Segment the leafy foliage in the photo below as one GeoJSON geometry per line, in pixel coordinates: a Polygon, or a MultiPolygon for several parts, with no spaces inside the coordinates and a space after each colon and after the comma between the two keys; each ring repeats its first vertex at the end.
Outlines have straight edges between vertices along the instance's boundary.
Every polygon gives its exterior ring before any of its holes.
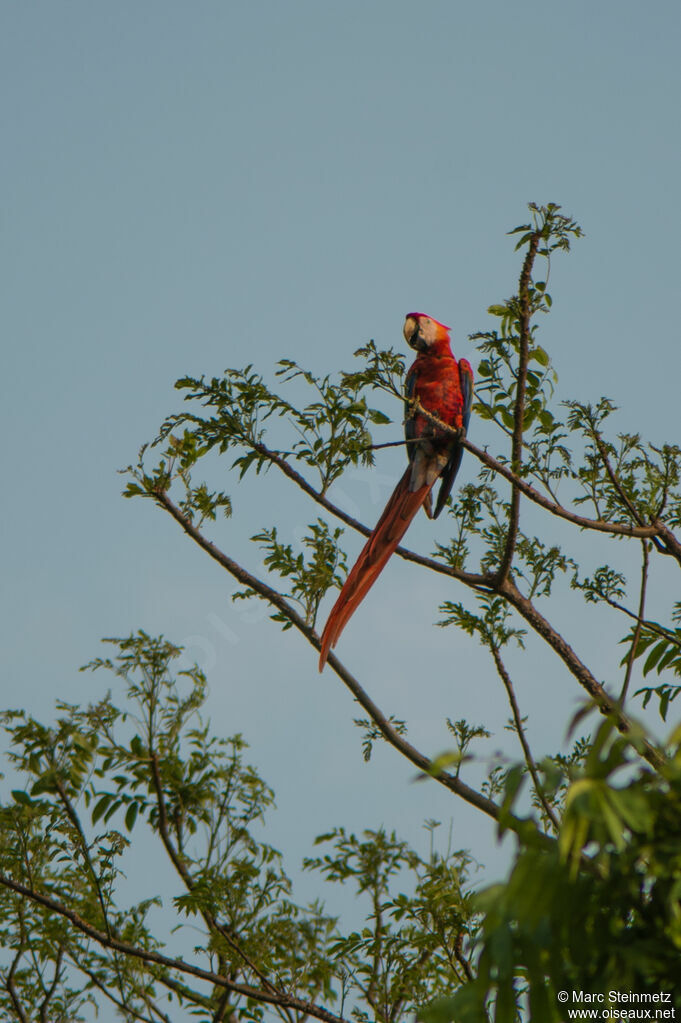
{"type": "MultiPolygon", "coordinates": [[[[369,832],[361,842],[339,830],[319,839],[332,848],[325,858],[305,863],[336,884],[353,884],[371,895],[366,928],[346,935],[320,905],[297,905],[279,853],[259,837],[274,802],[273,792],[244,759],[247,747],[241,735],[219,740],[200,716],[206,693],[206,678],[196,666],[173,671],[183,651],[167,641],[141,632],[112,643],[114,656],[96,658],[86,668],[112,672],[125,687],[125,703],[118,707],[111,695],[85,708],[60,704],[58,720],[50,727],[19,711],[2,714],[12,768],[25,782],[0,809],[0,936],[14,956],[0,1000],[6,1018],[38,1018],[43,1006],[50,1020],[79,1020],[86,1007],[108,1002],[134,1019],[159,1019],[174,1002],[201,1018],[262,1019],[263,1005],[220,981],[294,994],[301,1007],[308,998],[350,1004],[357,1019],[369,1019],[363,1001],[378,1020],[404,1019],[420,1000],[446,990],[450,982],[440,931],[464,962],[462,948],[475,927],[465,891],[469,859],[463,854],[432,855],[425,861],[392,834],[369,832]],[[129,905],[122,894],[133,841],[142,826],[155,838],[178,885],[173,901],[181,933],[191,934],[191,966],[206,970],[201,984],[157,937],[163,872],[159,870],[159,891],[129,905]],[[7,886],[9,878],[33,893],[48,893],[52,906],[46,907],[7,886]],[[434,931],[417,952],[413,940],[421,919],[434,931]],[[140,959],[145,952],[166,955],[163,962],[140,959]],[[108,937],[129,951],[101,946],[108,937]],[[412,877],[405,893],[392,888],[412,877]],[[65,912],[76,913],[77,927],[72,928],[65,912]]],[[[178,949],[186,958],[186,937],[178,949]]]]}
{"type": "MultiPolygon", "coordinates": [[[[262,825],[273,806],[273,793],[246,760],[244,738],[217,739],[201,717],[207,682],[197,667],[177,671],[179,648],[141,632],[114,643],[115,653],[88,666],[117,675],[127,693],[120,707],[110,696],[87,708],[60,704],[54,725],[9,710],[2,717],[18,787],[0,811],[0,935],[6,953],[0,1006],[8,1019],[77,1020],[106,1001],[127,1019],[168,1020],[171,1001],[204,1020],[308,1019],[439,1023],[563,1019],[559,990],[678,992],[678,962],[681,949],[681,735],[678,726],[663,740],[631,718],[634,697],[645,710],[655,696],[664,721],[681,690],[681,604],[664,611],[664,592],[655,595],[655,619],[647,611],[658,566],[668,573],[681,567],[681,447],[617,430],[614,401],[561,400],[548,344],[540,343],[540,326],[554,305],[548,288],[555,254],[567,252],[582,229],[555,204],[530,205],[530,219],[511,232],[522,258],[516,294],[488,307],[495,326],[471,335],[479,356],[474,411],[483,446],[465,440],[471,472],[448,506],[451,534],[430,557],[400,547],[398,554],[452,582],[452,597],[441,602],[439,623],[482,645],[510,708],[509,725],[521,754],[489,756],[479,791],[468,784],[478,749],[491,736],[485,726],[446,720],[453,748],[427,756],[407,740],[408,722],[382,711],[339,659],[333,669],[361,705],[362,753],[368,761],[376,741],[387,741],[432,783],[441,785],[495,822],[499,835],[513,835],[514,863],[506,881],[472,893],[468,853],[448,850],[421,857],[390,830],[370,829],[358,837],[338,826],[317,840],[324,850],[304,864],[327,882],[346,886],[366,911],[350,928],[327,914],[320,902],[300,907],[279,853],[262,840],[262,825]],[[573,727],[597,707],[604,721],[569,750],[534,756],[512,677],[518,663],[531,672],[538,649],[554,655],[562,677],[587,695],[573,727]],[[122,875],[142,828],[158,844],[177,887],[172,904],[180,951],[172,956],[159,936],[159,892],[126,905],[122,875]],[[556,597],[585,603],[596,621],[620,621],[624,656],[603,681],[578,654],[579,639],[548,618],[556,597]],[[598,537],[598,556],[582,542],[598,537]]],[[[316,622],[325,597],[342,584],[349,563],[341,545],[347,530],[368,531],[332,499],[344,472],[374,465],[374,432],[403,416],[404,355],[370,341],[356,349],[356,368],[320,376],[285,358],[269,382],[251,365],[211,378],[186,376],[176,383],[186,402],[127,470],[126,496],[153,500],[236,580],[235,600],[256,597],[269,603],[272,618],[317,647],[316,622]],[[263,579],[201,532],[236,512],[231,496],[196,478],[212,457],[229,456],[237,485],[272,468],[316,506],[305,533],[292,544],[272,520],[252,527],[263,579]]]]}
{"type": "Polygon", "coordinates": [[[679,995],[678,964],[681,947],[681,862],[680,849],[681,751],[678,734],[671,738],[671,755],[661,775],[642,768],[629,740],[613,737],[612,722],[604,722],[569,786],[558,844],[547,848],[536,825],[529,826],[508,880],[473,897],[474,907],[483,915],[475,977],[453,997],[436,1001],[419,1016],[426,1023],[476,1023],[487,1018],[490,1008],[497,1023],[514,1023],[519,1017],[558,1023],[566,1017],[557,993],[578,991],[607,996],[610,991],[679,995]]]}

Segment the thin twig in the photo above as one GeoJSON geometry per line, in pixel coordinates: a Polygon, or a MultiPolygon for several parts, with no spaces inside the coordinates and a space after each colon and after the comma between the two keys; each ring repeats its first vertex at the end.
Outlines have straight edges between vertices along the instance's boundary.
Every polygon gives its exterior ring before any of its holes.
{"type": "MultiPolygon", "coordinates": [[[[529,290],[531,275],[541,236],[541,230],[535,230],[531,235],[529,247],[524,260],[519,282],[519,362],[516,380],[516,393],[512,442],[511,467],[515,476],[519,478],[522,461],[523,437],[527,375],[529,361],[531,309],[529,290]]],[[[519,526],[520,492],[518,486],[513,482],[509,512],[509,523],[504,552],[501,561],[498,574],[499,583],[508,578],[514,556],[519,526]]]]}
{"type": "Polygon", "coordinates": [[[645,539],[642,543],[642,558],[641,581],[638,614],[627,662],[625,675],[619,699],[620,706],[624,707],[633,669],[633,666],[645,616],[645,604],[648,578],[649,560],[648,547],[645,539]]]}
{"type": "Polygon", "coordinates": [[[499,649],[494,643],[490,645],[491,650],[497,671],[505,687],[511,708],[516,730],[523,752],[526,764],[534,785],[535,791],[544,811],[554,828],[557,834],[560,829],[560,823],[553,810],[546,798],[539,777],[537,768],[526,737],[520,712],[511,678],[502,660],[499,649]]]}
{"type": "MultiPolygon", "coordinates": [[[[150,750],[150,760],[153,780],[159,814],[158,826],[161,839],[170,859],[189,892],[193,891],[195,887],[193,879],[185,864],[183,859],[174,846],[170,837],[165,801],[157,754],[154,750],[150,750]]],[[[202,915],[210,930],[217,931],[224,938],[232,949],[253,972],[265,987],[277,994],[277,989],[262,973],[243,950],[225,926],[220,924],[211,912],[207,909],[202,909],[202,915]]]]}
{"type": "MultiPolygon", "coordinates": [[[[78,961],[77,957],[71,951],[70,955],[73,962],[78,969],[89,978],[91,984],[95,987],[107,998],[115,1005],[125,1013],[135,1019],[150,1023],[150,1017],[142,1015],[135,1008],[131,1006],[129,1000],[121,1001],[113,995],[108,985],[104,984],[93,970],[90,969],[82,963],[78,961]]],[[[155,1006],[153,1006],[153,1010],[160,1019],[165,1023],[172,1023],[170,1017],[155,1006]]]]}
{"type": "Polygon", "coordinates": [[[12,1001],[19,1020],[23,1023],[30,1023],[28,1016],[26,1015],[16,992],[14,985],[14,977],[19,963],[25,950],[21,944],[15,956],[12,961],[5,982],[5,986],[12,1001]]]}
{"type": "Polygon", "coordinates": [[[55,993],[60,977],[64,951],[61,945],[58,949],[55,964],[53,979],[51,985],[47,990],[40,1007],[40,1019],[41,1023],[49,1023],[47,1014],[50,1001],[55,993]]]}
{"type": "MultiPolygon", "coordinates": [[[[109,933],[110,927],[106,903],[99,879],[95,870],[90,853],[90,849],[88,845],[77,813],[68,795],[58,772],[55,772],[55,787],[66,812],[78,836],[85,863],[93,883],[102,913],[105,928],[109,933]]],[[[125,1001],[124,983],[117,957],[114,953],[113,959],[115,972],[121,999],[125,1001]]]]}
{"type": "MultiPolygon", "coordinates": [[[[541,614],[533,603],[522,595],[512,580],[507,579],[499,591],[500,595],[506,598],[556,653],[603,713],[612,715],[617,728],[623,734],[629,734],[632,730],[631,722],[623,712],[617,701],[611,697],[583,663],[565,640],[541,614]]],[[[645,740],[641,742],[641,754],[657,771],[664,763],[664,757],[649,741],[645,740]]]]}
{"type": "Polygon", "coordinates": [[[612,466],[608,456],[606,447],[598,431],[592,427],[592,433],[608,476],[624,507],[628,510],[632,517],[639,526],[643,525],[643,520],[640,514],[629,498],[622,486],[612,466]]]}

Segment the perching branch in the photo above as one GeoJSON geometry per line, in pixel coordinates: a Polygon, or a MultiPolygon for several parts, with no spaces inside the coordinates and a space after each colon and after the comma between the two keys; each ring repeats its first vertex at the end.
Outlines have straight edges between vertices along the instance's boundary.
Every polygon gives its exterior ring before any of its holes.
{"type": "MultiPolygon", "coordinates": [[[[630,731],[630,723],[625,719],[615,701],[608,694],[564,639],[537,610],[530,600],[524,597],[513,582],[506,580],[500,584],[496,576],[469,573],[422,556],[399,546],[396,552],[404,558],[456,579],[476,590],[497,592],[511,603],[540,636],[546,641],[603,712],[614,714],[618,729],[623,732],[630,731]]],[[[629,528],[599,521],[585,519],[555,505],[545,499],[535,490],[496,460],[465,440],[464,445],[484,462],[509,479],[517,490],[523,490],[531,499],[579,525],[632,536],[651,536],[659,532],[659,526],[629,528]]],[[[274,462],[309,495],[329,511],[364,535],[370,535],[370,530],[317,492],[283,459],[269,452],[274,462]]],[[[449,426],[428,412],[418,403],[418,411],[440,428],[451,430],[449,426]]],[[[661,762],[659,756],[650,746],[646,758],[657,767],[661,762]]],[[[192,525],[193,533],[186,529],[194,539],[201,535],[192,525]]],[[[159,502],[168,510],[169,499],[164,494],[165,500],[159,502]]],[[[178,520],[184,527],[184,517],[180,511],[178,520]]],[[[215,556],[204,543],[197,540],[211,555],[215,556]]],[[[261,454],[268,451],[262,446],[261,454]]],[[[217,551],[213,544],[208,545],[217,551]]]]}
{"type": "MultiPolygon", "coordinates": [[[[318,650],[320,646],[320,640],[315,631],[278,592],[254,576],[208,541],[174,503],[165,492],[159,491],[154,494],[157,501],[182,527],[187,534],[207,553],[241,583],[254,591],[280,611],[286,618],[318,650]]],[[[341,680],[368,714],[386,740],[421,771],[430,773],[432,764],[431,760],[415,748],[399,733],[334,653],[330,653],[328,662],[341,680]]],[[[448,773],[443,772],[436,774],[436,780],[466,801],[494,819],[498,819],[499,807],[491,800],[448,773]]]]}
{"type": "MultiPolygon", "coordinates": [[[[257,443],[252,446],[280,470],[318,504],[337,518],[364,536],[370,537],[372,530],[340,508],[314,487],[278,453],[269,449],[261,443],[257,443]]],[[[457,579],[474,588],[488,588],[493,580],[493,576],[466,572],[417,553],[399,545],[394,552],[406,560],[431,570],[457,579]]],[[[440,424],[436,417],[430,417],[435,423],[440,424]]],[[[444,424],[446,429],[451,429],[444,424]]]]}

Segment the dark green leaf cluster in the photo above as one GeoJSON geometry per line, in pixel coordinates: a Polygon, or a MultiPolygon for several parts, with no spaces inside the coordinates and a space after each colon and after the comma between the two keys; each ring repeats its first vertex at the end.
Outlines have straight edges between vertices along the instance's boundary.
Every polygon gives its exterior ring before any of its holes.
{"type": "Polygon", "coordinates": [[[161,430],[161,440],[180,427],[187,427],[197,449],[204,453],[216,449],[221,453],[232,451],[239,452],[233,463],[242,478],[251,467],[258,473],[270,464],[269,450],[266,445],[267,423],[274,416],[279,441],[270,451],[280,455],[288,454],[296,461],[318,472],[322,494],[348,465],[372,465],[370,426],[390,422],[384,413],[369,406],[361,393],[363,382],[342,379],[340,384],[334,383],[329,376],[317,377],[289,359],[279,361],[277,375],[286,386],[298,380],[313,392],[313,399],[299,408],[288,398],[270,389],[250,365],[242,370],[227,370],[224,378],[182,378],[175,386],[185,392],[185,401],[197,401],[212,413],[207,417],[186,412],[169,418],[161,430]],[[287,430],[291,441],[290,452],[282,452],[280,439],[287,430]]]}
{"type": "MultiPolygon", "coordinates": [[[[659,676],[666,672],[681,678],[681,628],[666,628],[655,622],[646,622],[640,629],[637,635],[635,630],[621,642],[633,645],[633,657],[638,658],[646,655],[641,671],[644,677],[655,671],[659,676]]],[[[670,704],[676,699],[681,691],[681,683],[665,681],[656,686],[643,686],[637,691],[637,695],[643,695],[643,707],[647,706],[653,695],[657,696],[659,703],[659,711],[662,719],[666,720],[670,704]]],[[[675,607],[674,620],[678,622],[681,605],[677,603],[675,607]]]]}
{"type": "Polygon", "coordinates": [[[510,231],[509,235],[521,235],[515,246],[516,251],[527,245],[535,231],[539,233],[541,246],[539,250],[540,255],[548,257],[554,251],[558,250],[569,251],[572,238],[578,238],[583,236],[583,231],[574,219],[561,213],[561,205],[554,203],[543,205],[529,202],[528,207],[532,217],[532,222],[528,224],[522,224],[510,231]]]}
{"type": "Polygon", "coordinates": [[[182,648],[142,632],[107,642],[115,646],[112,656],[95,658],[86,669],[113,673],[126,691],[121,707],[110,697],[84,708],[60,704],[58,721],[49,727],[22,712],[5,712],[1,719],[9,742],[11,767],[24,783],[0,809],[0,939],[15,957],[0,998],[4,1018],[78,1021],[89,1006],[137,1020],[171,1019],[173,1004],[202,1019],[264,1019],[263,1002],[232,990],[223,983],[250,985],[249,990],[298,1000],[304,1016],[319,1001],[350,1010],[355,1019],[406,1020],[418,1003],[450,989],[471,971],[464,953],[475,927],[466,892],[468,857],[459,852],[423,860],[401,840],[382,831],[367,833],[361,841],[340,831],[319,841],[333,840],[333,853],[306,866],[369,897],[364,928],[346,935],[318,902],[303,908],[295,902],[280,853],[262,839],[262,826],[273,805],[273,792],[244,759],[247,746],[241,735],[219,740],[200,716],[206,693],[206,678],[196,666],[181,668],[182,648]],[[136,836],[143,825],[156,841],[177,886],[172,902],[180,920],[186,918],[192,953],[174,957],[159,937],[161,870],[151,875],[149,897],[129,906],[123,898],[124,872],[130,869],[129,841],[115,825],[136,836]],[[8,880],[21,884],[32,896],[26,899],[8,886],[8,880]],[[106,947],[107,939],[125,947],[125,953],[106,947]],[[209,983],[191,974],[197,968],[206,971],[209,983]],[[51,900],[51,908],[36,902],[43,894],[51,900]]]}
{"type": "Polygon", "coordinates": [[[183,489],[179,507],[188,522],[200,528],[206,520],[215,521],[219,512],[229,518],[232,513],[231,498],[223,492],[210,490],[205,482],[196,485],[192,483],[191,468],[209,449],[199,447],[197,438],[191,431],[185,430],[182,435],[168,435],[162,458],[150,472],[145,465],[144,459],[148,446],[142,446],[136,465],[129,465],[123,472],[130,477],[122,495],[127,498],[142,497],[156,500],[169,491],[175,482],[183,489]]]}
{"type": "MultiPolygon", "coordinates": [[[[342,586],[346,564],[345,556],[337,544],[344,530],[338,526],[332,531],[326,522],[319,519],[308,526],[309,532],[302,539],[303,551],[295,553],[292,544],[283,544],[279,541],[276,527],[262,531],[251,538],[265,551],[264,563],[269,569],[290,582],[290,591],[284,595],[300,607],[303,619],[309,625],[314,626],[320,602],[330,588],[342,586]]],[[[292,622],[284,613],[277,611],[272,614],[272,619],[282,623],[285,630],[291,628],[292,622]]],[[[256,595],[252,588],[235,593],[233,599],[246,599],[256,595]]]]}
{"type": "Polygon", "coordinates": [[[355,357],[365,359],[365,365],[362,370],[342,374],[342,384],[353,392],[368,388],[372,390],[379,390],[401,399],[403,395],[403,379],[405,371],[405,358],[391,349],[379,350],[373,340],[366,345],[361,347],[354,352],[355,357]]]}
{"type": "MultiPolygon", "coordinates": [[[[374,743],[385,738],[382,731],[376,723],[369,719],[354,719],[354,724],[363,730],[362,750],[364,762],[368,762],[371,759],[374,743]]],[[[407,727],[406,722],[391,715],[388,719],[390,725],[398,735],[404,736],[407,732],[407,727]]]]}
{"type": "Polygon", "coordinates": [[[483,914],[475,978],[451,999],[442,999],[420,1014],[425,1023],[480,1023],[490,1010],[498,1023],[514,1023],[519,1017],[558,1023],[565,1018],[558,991],[581,991],[596,995],[613,991],[680,994],[678,960],[681,944],[681,824],[681,752],[678,731],[670,739],[671,757],[660,774],[641,767],[635,752],[637,737],[614,737],[612,722],[604,722],[568,787],[565,812],[557,845],[547,847],[535,826],[529,824],[509,879],[474,898],[475,907],[483,914]]]}
{"type": "Polygon", "coordinates": [[[575,503],[590,503],[598,517],[606,521],[629,523],[653,522],[664,516],[672,528],[681,521],[681,447],[667,444],[659,446],[644,443],[638,434],[619,433],[615,442],[604,438],[604,423],[615,411],[614,404],[603,397],[596,406],[575,401],[566,402],[569,412],[567,423],[570,430],[581,434],[585,442],[584,462],[576,474],[583,493],[575,498],[575,503]]]}
{"type": "Polygon", "coordinates": [[[477,597],[481,613],[476,615],[460,602],[444,602],[440,609],[445,616],[438,624],[443,627],[451,625],[455,625],[470,636],[476,636],[484,646],[500,649],[513,638],[519,646],[524,647],[523,638],[526,634],[526,630],[510,625],[512,613],[507,604],[502,598],[486,594],[481,594],[477,597]]]}
{"type": "MultiPolygon", "coordinates": [[[[340,828],[318,838],[316,842],[332,846],[331,851],[305,861],[306,868],[319,871],[327,881],[350,885],[369,907],[365,926],[337,938],[330,951],[342,961],[348,977],[359,992],[366,1007],[356,1006],[351,1015],[358,1021],[387,1023],[412,1016],[415,1009],[433,996],[433,991],[449,991],[472,974],[466,955],[477,925],[465,884],[471,861],[467,854],[459,851],[440,855],[432,847],[429,859],[422,859],[393,833],[366,830],[360,838],[340,828]],[[395,894],[395,884],[404,890],[395,894]]],[[[430,821],[431,836],[438,823],[430,821]]]]}
{"type": "MultiPolygon", "coordinates": [[[[117,642],[116,655],[90,664],[114,672],[127,687],[124,710],[108,699],[86,709],[62,705],[57,723],[49,728],[24,715],[4,715],[15,769],[26,777],[3,812],[3,926],[6,946],[17,950],[3,1008],[20,997],[37,1019],[45,999],[76,1020],[87,999],[104,997],[133,1019],[162,1019],[161,1001],[171,995],[204,1019],[262,1019],[268,998],[286,1021],[329,1018],[322,1001],[359,1020],[400,1021],[415,1013],[430,1023],[561,1019],[557,990],[674,990],[681,946],[681,754],[678,728],[662,744],[631,720],[626,702],[634,672],[660,680],[637,691],[645,707],[655,695],[664,719],[681,689],[681,605],[663,625],[645,612],[657,563],[678,569],[681,559],[681,447],[649,444],[635,432],[616,432],[613,401],[556,403],[557,378],[538,326],[553,304],[548,288],[553,252],[566,250],[582,230],[554,204],[530,205],[530,221],[514,229],[523,257],[516,294],[489,307],[496,329],[471,335],[480,353],[474,414],[492,438],[483,451],[466,437],[468,477],[450,502],[451,537],[438,543],[434,560],[398,547],[398,554],[449,579],[456,591],[441,606],[442,622],[483,644],[512,713],[508,725],[522,749],[522,761],[495,753],[479,793],[464,782],[475,743],[490,733],[463,720],[446,722],[456,747],[432,758],[405,742],[406,723],[380,710],[339,661],[333,667],[369,716],[360,720],[365,760],[380,737],[417,765],[421,777],[435,779],[516,836],[516,859],[509,879],[472,900],[466,892],[468,861],[461,852],[423,859],[392,834],[376,829],[357,837],[338,828],[322,838],[328,851],[306,864],[369,902],[365,921],[347,932],[317,905],[298,907],[278,852],[261,840],[260,828],[274,796],[245,761],[243,739],[216,740],[199,716],[207,681],[196,668],[172,672],[179,648],[141,633],[117,642]],[[124,936],[139,949],[156,950],[153,898],[123,910],[118,894],[129,835],[144,825],[160,844],[179,882],[173,905],[196,929],[194,956],[209,973],[200,982],[180,964],[153,960],[134,967],[105,942],[124,936]],[[594,738],[579,738],[571,752],[534,758],[506,658],[530,657],[539,643],[556,656],[562,677],[581,686],[606,719],[594,738]],[[574,593],[627,619],[622,678],[598,679],[577,652],[582,638],[564,635],[544,616],[546,604],[569,580],[574,593]],[[14,877],[63,901],[100,934],[96,941],[10,888],[14,877]],[[610,547],[587,566],[575,554],[585,530],[610,547]],[[632,544],[641,569],[632,583],[632,544]],[[70,981],[78,972],[88,978],[85,989],[70,981]]],[[[165,421],[154,444],[163,452],[154,468],[145,467],[146,447],[130,473],[126,495],[153,498],[239,583],[238,599],[255,595],[269,602],[276,620],[317,644],[314,628],[323,597],[342,583],[346,568],[340,529],[317,517],[297,544],[282,541],[277,523],[256,532],[266,569],[287,591],[276,590],[202,537],[200,525],[232,510],[230,496],[192,478],[207,455],[228,455],[238,479],[274,467],[320,509],[363,534],[368,530],[332,501],[332,488],[350,468],[374,464],[372,429],[393,422],[394,402],[402,402],[403,356],[370,341],[356,352],[361,369],[320,378],[288,358],[279,363],[274,388],[251,366],[210,379],[186,376],[176,384],[190,406],[165,421]],[[373,406],[378,391],[388,409],[373,406]]]]}

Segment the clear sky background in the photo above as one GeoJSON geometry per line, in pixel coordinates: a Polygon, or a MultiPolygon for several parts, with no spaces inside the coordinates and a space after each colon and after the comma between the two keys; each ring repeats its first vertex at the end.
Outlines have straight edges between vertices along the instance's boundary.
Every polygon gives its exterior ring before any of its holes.
{"type": "MultiPolygon", "coordinates": [[[[475,359],[468,334],[491,326],[485,308],[514,292],[520,263],[505,232],[526,219],[526,202],[556,201],[582,224],[587,236],[552,264],[553,315],[543,324],[542,342],[553,357],[564,397],[613,397],[622,409],[618,425],[658,441],[678,439],[680,161],[681,9],[677,2],[450,2],[392,0],[328,2],[5,2],[0,5],[1,233],[3,416],[2,606],[4,702],[49,718],[55,698],[83,702],[100,696],[108,681],[78,674],[77,667],[98,653],[98,639],[141,627],[187,645],[209,672],[211,720],[220,734],[242,731],[252,745],[252,757],[279,796],[269,835],[295,867],[316,835],[334,825],[396,828],[425,851],[424,818],[441,819],[457,846],[471,846],[494,873],[504,867],[491,827],[433,783],[413,784],[414,771],[387,748],[363,765],[354,704],[330,671],[318,676],[315,653],[291,632],[284,635],[256,609],[231,604],[231,582],[149,502],[124,502],[118,471],[181,403],[174,380],[252,362],[270,378],[277,358],[290,357],[321,373],[352,368],[352,352],[369,338],[402,347],[402,317],[415,307],[453,325],[455,353],[475,359]]],[[[475,644],[433,625],[441,599],[458,599],[462,592],[398,562],[390,567],[344,635],[339,652],[385,711],[409,720],[411,740],[430,754],[448,747],[444,716],[482,723],[497,733],[488,751],[509,743],[502,730],[509,713],[499,684],[475,644]]],[[[221,484],[233,497],[236,517],[211,533],[226,551],[257,570],[261,560],[247,537],[281,519],[283,538],[293,540],[316,513],[273,475],[241,488],[225,460],[221,484]]],[[[514,661],[519,699],[539,756],[563,741],[566,718],[581,696],[548,657],[514,661]]],[[[367,522],[374,522],[405,457],[399,449],[380,455],[378,491],[359,473],[343,482],[344,497],[367,522]]],[[[556,614],[568,637],[607,682],[611,668],[593,617],[567,603],[556,614]]],[[[427,554],[448,526],[415,524],[410,543],[427,554]]],[[[590,540],[585,548],[594,565],[609,557],[590,540]]],[[[462,482],[478,470],[466,459],[462,482]]]]}

